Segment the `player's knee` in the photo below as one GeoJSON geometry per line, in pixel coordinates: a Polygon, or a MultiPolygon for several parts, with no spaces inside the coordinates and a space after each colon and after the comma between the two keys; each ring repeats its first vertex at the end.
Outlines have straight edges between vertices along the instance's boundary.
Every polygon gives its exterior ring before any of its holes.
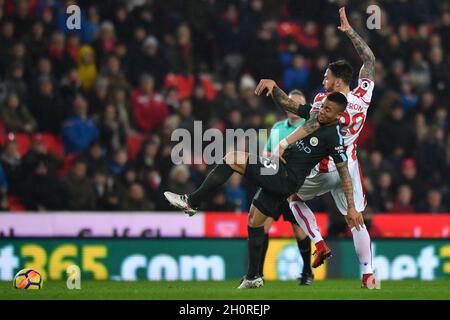
{"type": "Polygon", "coordinates": [[[265,226],[265,222],[267,218],[267,217],[260,212],[257,208],[252,205],[249,213],[248,220],[248,225],[249,227],[253,227],[255,228],[265,226]]]}
{"type": "Polygon", "coordinates": [[[270,218],[266,219],[266,220],[264,224],[264,229],[265,233],[269,233],[269,231],[272,225],[273,221],[271,218],[270,218]]]}
{"type": "Polygon", "coordinates": [[[254,213],[255,209],[254,211],[254,207],[255,206],[251,205],[248,216],[248,225],[251,226],[251,223],[253,219],[254,213]]]}
{"type": "Polygon", "coordinates": [[[248,226],[251,227],[256,227],[255,224],[255,215],[253,214],[251,215],[249,215],[248,220],[248,226]]]}

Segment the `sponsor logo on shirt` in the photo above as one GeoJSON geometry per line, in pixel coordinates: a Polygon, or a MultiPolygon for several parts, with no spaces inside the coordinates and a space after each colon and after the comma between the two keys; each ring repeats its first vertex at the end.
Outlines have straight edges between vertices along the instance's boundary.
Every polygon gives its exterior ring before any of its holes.
{"type": "Polygon", "coordinates": [[[319,141],[317,137],[312,137],[309,142],[310,142],[310,145],[313,146],[317,146],[319,141]]]}

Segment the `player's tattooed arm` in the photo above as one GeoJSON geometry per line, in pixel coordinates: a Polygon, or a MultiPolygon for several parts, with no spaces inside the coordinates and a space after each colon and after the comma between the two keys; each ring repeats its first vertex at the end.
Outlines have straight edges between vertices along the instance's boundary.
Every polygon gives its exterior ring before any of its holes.
{"type": "Polygon", "coordinates": [[[343,161],[345,162],[337,163],[336,165],[341,181],[343,190],[346,198],[347,204],[347,212],[346,219],[347,223],[352,230],[354,226],[359,232],[364,225],[364,220],[361,213],[357,211],[355,206],[353,194],[353,187],[351,177],[347,165],[347,161],[343,161]]]}
{"type": "Polygon", "coordinates": [[[363,62],[363,65],[361,69],[359,74],[359,78],[367,78],[374,81],[375,69],[375,57],[372,51],[364,40],[351,28],[347,33],[359,55],[363,62]]]}
{"type": "Polygon", "coordinates": [[[320,128],[320,124],[318,120],[319,111],[314,111],[310,113],[310,116],[303,125],[297,128],[290,134],[286,137],[286,143],[291,144],[304,138],[310,134],[314,132],[320,128]]]}
{"type": "Polygon", "coordinates": [[[339,174],[341,180],[342,186],[347,202],[348,208],[355,208],[353,193],[353,188],[352,181],[347,165],[347,161],[343,161],[345,162],[337,163],[336,166],[337,170],[339,174]]]}
{"type": "Polygon", "coordinates": [[[320,124],[318,120],[319,111],[310,112],[310,116],[306,122],[301,126],[297,128],[285,138],[282,140],[280,142],[273,152],[273,155],[280,158],[285,164],[286,162],[283,157],[284,152],[289,145],[304,138],[320,128],[320,124]]]}
{"type": "Polygon", "coordinates": [[[302,105],[300,105],[288,97],[286,93],[277,86],[275,81],[271,79],[261,79],[255,90],[255,94],[259,96],[265,91],[267,96],[271,95],[276,105],[283,109],[283,110],[291,112],[297,114],[299,109],[302,105]]]}
{"type": "Polygon", "coordinates": [[[353,44],[360,57],[363,62],[363,65],[360,71],[359,78],[366,78],[374,80],[375,70],[375,57],[372,51],[365,41],[357,33],[350,25],[346,17],[345,8],[341,8],[339,11],[341,24],[338,29],[345,33],[349,37],[353,44]]]}
{"type": "Polygon", "coordinates": [[[305,135],[308,135],[312,133],[320,128],[320,124],[318,120],[319,112],[320,111],[314,111],[310,113],[310,117],[308,118],[301,128],[303,128],[306,132],[307,134],[305,135]]]}
{"type": "Polygon", "coordinates": [[[298,110],[301,105],[300,105],[288,97],[288,95],[282,90],[278,87],[276,85],[273,89],[272,94],[272,98],[277,106],[278,106],[286,111],[288,111],[297,114],[298,110]]]}

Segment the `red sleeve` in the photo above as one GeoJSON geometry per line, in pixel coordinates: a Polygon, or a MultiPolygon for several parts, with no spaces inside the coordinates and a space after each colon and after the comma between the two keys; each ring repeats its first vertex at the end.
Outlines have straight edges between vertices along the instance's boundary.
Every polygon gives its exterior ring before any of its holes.
{"type": "Polygon", "coordinates": [[[328,94],[329,93],[318,93],[315,97],[312,104],[312,108],[311,111],[316,111],[321,108],[322,105],[324,101],[328,94]]]}

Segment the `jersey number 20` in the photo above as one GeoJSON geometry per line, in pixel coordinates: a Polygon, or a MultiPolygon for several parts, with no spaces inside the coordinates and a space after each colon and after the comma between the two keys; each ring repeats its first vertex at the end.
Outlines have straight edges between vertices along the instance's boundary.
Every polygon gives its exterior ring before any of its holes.
{"type": "MultiPolygon", "coordinates": [[[[343,119],[344,117],[344,121],[342,124],[343,127],[348,127],[351,134],[356,134],[362,127],[365,120],[365,114],[361,112],[354,114],[351,118],[350,115],[346,112],[345,111],[342,115],[343,119]],[[358,126],[358,120],[361,119],[361,121],[358,126]]],[[[344,131],[342,134],[344,136],[348,133],[344,131]]]]}

